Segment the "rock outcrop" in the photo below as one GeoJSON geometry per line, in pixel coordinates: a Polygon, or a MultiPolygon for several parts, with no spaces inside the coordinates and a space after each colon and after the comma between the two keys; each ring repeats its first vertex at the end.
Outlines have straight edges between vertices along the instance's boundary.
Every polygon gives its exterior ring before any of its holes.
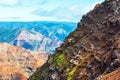
{"type": "Polygon", "coordinates": [[[81,21],[78,24],[78,25],[77,29],[70,34],[65,40],[63,44],[58,48],[56,50],[56,54],[52,55],[50,55],[48,61],[33,74],[29,79],[30,80],[120,80],[120,0],[105,0],[104,2],[95,6],[94,10],[91,11],[82,17],[81,21]]]}
{"type": "Polygon", "coordinates": [[[45,63],[47,59],[47,54],[45,53],[34,52],[29,50],[27,50],[18,46],[12,46],[9,44],[5,43],[1,43],[0,46],[0,80],[27,80],[28,77],[35,71],[36,71],[37,68],[45,63]]]}

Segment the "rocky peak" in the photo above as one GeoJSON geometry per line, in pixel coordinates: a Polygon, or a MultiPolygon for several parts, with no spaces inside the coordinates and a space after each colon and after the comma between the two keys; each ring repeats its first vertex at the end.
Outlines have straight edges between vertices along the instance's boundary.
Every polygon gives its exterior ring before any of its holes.
{"type": "Polygon", "coordinates": [[[55,80],[119,80],[120,78],[119,73],[120,75],[119,67],[120,69],[120,9],[120,1],[118,0],[105,0],[104,2],[95,6],[94,10],[91,11],[82,17],[81,21],[79,22],[76,30],[71,33],[70,34],[65,40],[63,44],[58,48],[56,50],[56,54],[49,56],[49,60],[33,74],[30,78],[30,80],[55,80]],[[112,76],[110,75],[113,74],[112,76]]]}

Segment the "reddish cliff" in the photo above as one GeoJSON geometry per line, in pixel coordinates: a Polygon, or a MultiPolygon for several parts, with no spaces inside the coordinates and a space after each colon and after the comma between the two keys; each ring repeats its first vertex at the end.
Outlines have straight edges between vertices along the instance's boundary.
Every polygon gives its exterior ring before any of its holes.
{"type": "Polygon", "coordinates": [[[1,43],[0,46],[0,79],[12,79],[23,80],[27,80],[27,79],[36,69],[37,68],[43,64],[44,64],[47,58],[46,56],[48,55],[44,53],[34,52],[27,50],[24,49],[18,46],[12,46],[6,43],[1,43]]]}

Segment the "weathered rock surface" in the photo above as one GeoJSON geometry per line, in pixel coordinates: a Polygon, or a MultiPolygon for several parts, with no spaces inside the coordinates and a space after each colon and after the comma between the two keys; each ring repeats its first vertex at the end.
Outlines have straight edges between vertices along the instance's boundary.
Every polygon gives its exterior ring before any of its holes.
{"type": "Polygon", "coordinates": [[[78,24],[78,28],[74,31],[66,38],[64,42],[60,47],[56,49],[56,54],[52,55],[49,56],[49,60],[32,75],[29,79],[30,80],[120,80],[120,69],[119,71],[120,65],[120,0],[106,0],[101,4],[97,4],[95,8],[91,11],[82,17],[81,21],[78,24]]]}

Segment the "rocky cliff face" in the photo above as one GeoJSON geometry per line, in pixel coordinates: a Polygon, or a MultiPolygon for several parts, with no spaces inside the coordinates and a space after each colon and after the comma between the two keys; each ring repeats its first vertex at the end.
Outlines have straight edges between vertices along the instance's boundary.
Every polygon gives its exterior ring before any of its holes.
{"type": "Polygon", "coordinates": [[[40,66],[46,62],[47,58],[46,54],[44,52],[43,54],[38,52],[34,52],[27,50],[24,49],[18,46],[14,47],[16,46],[12,46],[6,43],[1,43],[0,46],[0,80],[27,80],[28,77],[40,66]]]}
{"type": "Polygon", "coordinates": [[[119,80],[120,78],[120,0],[106,0],[101,4],[97,4],[94,9],[82,17],[81,21],[78,24],[78,25],[77,29],[70,34],[65,40],[63,44],[58,48],[57,49],[56,54],[49,56],[49,60],[32,75],[29,79],[30,80],[119,80]]]}

